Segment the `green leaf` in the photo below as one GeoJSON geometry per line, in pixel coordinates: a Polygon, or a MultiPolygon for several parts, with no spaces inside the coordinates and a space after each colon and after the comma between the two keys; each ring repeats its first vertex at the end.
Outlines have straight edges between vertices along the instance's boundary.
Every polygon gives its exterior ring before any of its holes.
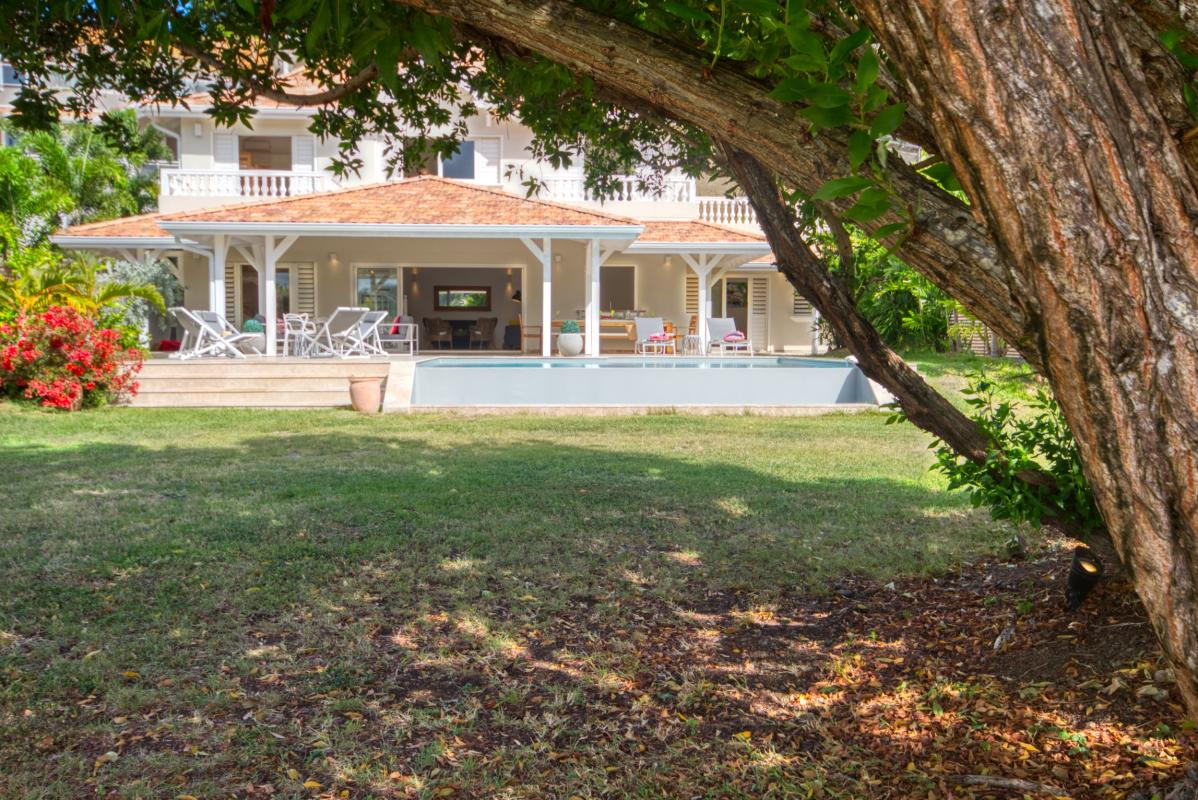
{"type": "Polygon", "coordinates": [[[795,77],[783,79],[769,94],[769,96],[782,102],[794,102],[802,100],[806,97],[811,83],[803,78],[795,77]]]}
{"type": "Polygon", "coordinates": [[[906,108],[906,103],[898,103],[887,107],[878,112],[871,123],[870,134],[876,139],[893,133],[902,122],[906,108]]]}
{"type": "Polygon", "coordinates": [[[870,36],[869,30],[865,28],[859,28],[858,30],[838,42],[833,48],[828,58],[829,63],[835,64],[843,62],[845,58],[860,46],[869,40],[870,36]]]}
{"type": "Polygon", "coordinates": [[[848,106],[830,109],[821,108],[817,106],[811,106],[800,110],[799,115],[813,123],[818,128],[833,128],[846,126],[852,123],[853,119],[852,113],[848,106]]]}
{"type": "Polygon", "coordinates": [[[866,49],[859,60],[857,65],[855,86],[858,94],[864,96],[869,88],[874,84],[879,73],[879,62],[872,49],[866,49]]]}
{"type": "Polygon", "coordinates": [[[831,200],[854,194],[874,185],[871,179],[860,176],[850,176],[830,180],[823,184],[811,197],[816,200],[831,200]]]}
{"type": "Polygon", "coordinates": [[[1184,100],[1188,110],[1192,117],[1198,118],[1198,95],[1192,83],[1188,83],[1183,85],[1182,91],[1184,100]]]}
{"type": "Polygon", "coordinates": [[[806,28],[793,25],[787,28],[786,35],[789,42],[796,53],[806,57],[822,69],[828,64],[822,37],[806,28]]]}
{"type": "Polygon", "coordinates": [[[829,84],[814,84],[808,87],[806,98],[810,104],[821,108],[832,109],[848,105],[852,97],[849,92],[837,86],[829,84]]]}
{"type": "Polygon", "coordinates": [[[900,232],[904,230],[908,227],[908,223],[905,222],[889,223],[876,229],[869,234],[874,239],[880,241],[892,235],[900,232]]]}
{"type": "Polygon", "coordinates": [[[684,3],[673,0],[664,0],[661,4],[662,8],[672,15],[680,18],[698,22],[709,22],[713,19],[710,13],[705,10],[695,8],[684,3]]]}
{"type": "Polygon", "coordinates": [[[861,130],[856,130],[849,139],[848,148],[848,155],[851,169],[855,171],[868,157],[874,141],[872,137],[865,131],[861,130]]]}
{"type": "Polygon", "coordinates": [[[922,170],[921,173],[928,177],[945,189],[949,191],[961,191],[962,188],[951,168],[947,163],[939,162],[922,170]]]}

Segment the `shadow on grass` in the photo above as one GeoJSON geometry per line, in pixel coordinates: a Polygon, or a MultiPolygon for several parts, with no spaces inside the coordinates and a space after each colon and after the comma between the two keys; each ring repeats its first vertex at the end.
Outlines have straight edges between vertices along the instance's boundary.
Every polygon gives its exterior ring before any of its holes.
{"type": "MultiPolygon", "coordinates": [[[[0,673],[7,678],[0,703],[13,734],[0,747],[0,786],[37,783],[48,797],[117,791],[124,796],[212,796],[259,786],[302,795],[304,780],[356,796],[547,796],[807,793],[818,786],[881,797],[869,779],[909,760],[935,757],[931,730],[876,729],[836,743],[861,702],[924,705],[918,693],[936,690],[952,714],[961,688],[937,687],[935,674],[870,693],[871,679],[905,675],[926,650],[904,637],[903,624],[917,624],[912,603],[897,603],[892,617],[878,606],[894,596],[842,578],[851,571],[888,576],[939,567],[987,541],[959,542],[959,501],[915,484],[883,478],[789,481],[734,463],[676,457],[539,441],[447,447],[431,436],[282,434],[244,439],[238,446],[197,448],[91,444],[64,451],[9,446],[0,455],[17,512],[0,524],[6,547],[0,573],[8,588],[0,603],[0,673]],[[804,590],[829,585],[841,593],[815,596],[804,590]]],[[[999,706],[1002,694],[983,681],[977,690],[999,706]]],[[[1047,711],[1037,725],[1063,724],[1047,711]]]]}

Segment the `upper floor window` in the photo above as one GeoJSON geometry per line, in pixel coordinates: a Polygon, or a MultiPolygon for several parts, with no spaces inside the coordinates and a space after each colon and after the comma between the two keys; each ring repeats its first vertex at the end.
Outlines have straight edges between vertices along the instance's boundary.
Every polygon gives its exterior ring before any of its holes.
{"type": "Polygon", "coordinates": [[[442,177],[463,180],[474,180],[476,176],[475,171],[475,142],[471,140],[461,141],[459,150],[452,158],[442,160],[442,177]]]}
{"type": "Polygon", "coordinates": [[[252,170],[292,170],[292,140],[290,136],[241,136],[239,140],[239,165],[241,169],[252,170]]]}
{"type": "Polygon", "coordinates": [[[0,84],[7,86],[21,85],[21,76],[10,64],[4,63],[0,65],[0,84]]]}

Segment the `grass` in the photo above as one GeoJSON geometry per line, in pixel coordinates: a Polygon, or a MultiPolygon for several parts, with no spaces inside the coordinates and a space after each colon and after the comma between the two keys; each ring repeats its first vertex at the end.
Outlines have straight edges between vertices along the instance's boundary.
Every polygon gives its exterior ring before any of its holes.
{"type": "MultiPolygon", "coordinates": [[[[65,416],[0,405],[0,474],[4,474],[0,543],[0,797],[495,797],[829,796],[836,781],[775,735],[806,718],[781,719],[777,698],[822,679],[853,680],[862,658],[814,623],[853,609],[839,595],[911,576],[951,575],[961,563],[998,552],[1011,532],[945,489],[928,467],[927,437],[910,426],[885,426],[882,413],[799,418],[653,416],[608,418],[402,416],[367,418],[340,411],[282,412],[112,409],[65,416]],[[767,670],[737,633],[762,626],[807,631],[767,670]]],[[[908,611],[838,634],[877,647],[880,625],[919,620],[908,611]]],[[[844,796],[869,794],[867,779],[844,796]]]]}

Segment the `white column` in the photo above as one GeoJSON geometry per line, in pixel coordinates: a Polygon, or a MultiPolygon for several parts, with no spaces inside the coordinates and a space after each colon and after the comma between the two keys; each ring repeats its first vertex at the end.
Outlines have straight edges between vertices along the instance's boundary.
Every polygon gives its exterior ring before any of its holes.
{"type": "Polygon", "coordinates": [[[590,240],[587,245],[585,325],[586,326],[585,353],[589,356],[598,356],[600,352],[600,310],[599,306],[600,296],[601,254],[598,240],[590,240]]]}
{"type": "Polygon", "coordinates": [[[708,353],[708,343],[709,339],[707,319],[711,316],[711,303],[710,288],[708,284],[708,270],[698,273],[699,294],[698,301],[699,318],[698,323],[698,331],[700,338],[700,347],[703,354],[708,353]]]}
{"type": "Polygon", "coordinates": [[[265,239],[264,256],[264,274],[260,276],[262,287],[261,297],[263,297],[262,310],[265,321],[266,355],[273,357],[277,352],[277,298],[276,269],[279,250],[276,246],[276,238],[268,235],[265,239]]]}
{"type": "Polygon", "coordinates": [[[542,275],[543,284],[542,289],[542,357],[551,357],[552,349],[552,301],[551,297],[552,265],[551,239],[545,237],[542,241],[541,249],[542,275]]]}
{"type": "Polygon", "coordinates": [[[224,315],[228,310],[224,308],[225,294],[224,282],[226,259],[228,248],[228,240],[226,235],[217,234],[214,238],[214,246],[212,254],[209,258],[209,310],[218,312],[224,315]]]}

